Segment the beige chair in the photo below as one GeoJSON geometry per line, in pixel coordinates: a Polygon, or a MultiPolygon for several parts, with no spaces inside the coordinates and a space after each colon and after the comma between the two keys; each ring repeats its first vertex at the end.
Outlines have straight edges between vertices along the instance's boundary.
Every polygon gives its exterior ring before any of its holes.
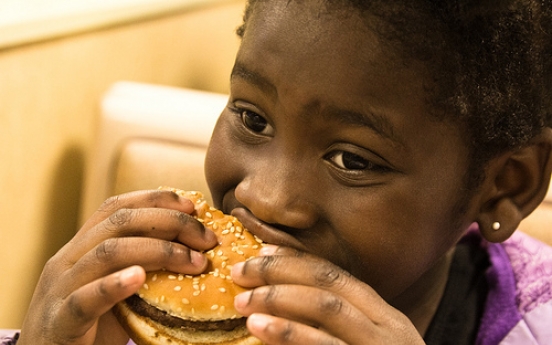
{"type": "MultiPolygon", "coordinates": [[[[204,179],[203,168],[204,155],[216,120],[227,102],[227,96],[224,95],[170,87],[126,82],[121,82],[114,85],[106,94],[101,105],[101,116],[96,148],[89,163],[83,203],[82,218],[88,218],[108,196],[135,190],[155,188],[162,185],[166,185],[184,189],[207,191],[207,185],[204,179]]],[[[543,204],[520,225],[521,229],[552,245],[552,186],[543,204]]]]}
{"type": "Polygon", "coordinates": [[[140,189],[155,189],[162,185],[191,190],[208,191],[203,172],[204,155],[217,118],[227,103],[227,95],[218,94],[194,90],[130,82],[120,82],[113,85],[104,96],[101,105],[101,114],[95,146],[88,164],[81,213],[81,221],[87,219],[99,206],[109,196],[140,189]]]}

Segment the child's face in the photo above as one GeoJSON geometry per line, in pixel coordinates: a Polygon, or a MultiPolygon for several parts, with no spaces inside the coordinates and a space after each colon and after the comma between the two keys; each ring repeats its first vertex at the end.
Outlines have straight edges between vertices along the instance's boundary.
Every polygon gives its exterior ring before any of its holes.
{"type": "Polygon", "coordinates": [[[206,163],[207,176],[215,204],[227,213],[238,207],[246,207],[258,220],[274,225],[273,231],[259,231],[258,235],[268,241],[292,246],[308,251],[332,261],[371,285],[386,299],[393,299],[415,282],[447,252],[470,223],[471,204],[463,215],[458,214],[464,186],[463,175],[467,166],[467,148],[454,127],[431,119],[424,89],[427,80],[421,69],[401,64],[382,48],[376,36],[369,32],[356,16],[318,14],[318,1],[300,2],[269,1],[259,4],[248,24],[231,78],[231,93],[228,106],[223,112],[214,132],[206,163]]]}

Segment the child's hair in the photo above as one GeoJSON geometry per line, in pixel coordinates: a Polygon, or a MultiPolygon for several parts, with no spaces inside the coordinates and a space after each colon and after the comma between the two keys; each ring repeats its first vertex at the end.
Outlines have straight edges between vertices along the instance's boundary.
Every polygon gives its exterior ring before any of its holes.
{"type": "MultiPolygon", "coordinates": [[[[366,18],[366,25],[380,36],[382,41],[406,64],[410,61],[422,62],[428,70],[434,82],[428,101],[436,110],[433,115],[440,120],[451,121],[465,128],[466,143],[470,145],[471,159],[469,188],[475,188],[483,176],[483,165],[490,159],[503,152],[520,147],[541,132],[544,127],[552,125],[552,0],[464,0],[450,1],[416,0],[325,0],[325,7],[321,11],[337,8],[356,11],[366,18]]],[[[238,35],[243,36],[250,14],[256,3],[268,0],[249,0],[244,17],[244,24],[237,29],[238,35]]]]}

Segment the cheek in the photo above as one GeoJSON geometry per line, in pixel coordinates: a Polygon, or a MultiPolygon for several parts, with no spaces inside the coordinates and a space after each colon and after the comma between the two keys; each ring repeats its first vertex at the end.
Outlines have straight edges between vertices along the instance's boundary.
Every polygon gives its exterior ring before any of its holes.
{"type": "Polygon", "coordinates": [[[213,132],[210,144],[207,153],[205,161],[205,176],[216,208],[222,207],[222,199],[226,191],[232,188],[240,178],[239,168],[241,159],[238,152],[234,149],[236,145],[232,142],[227,125],[222,118],[217,123],[213,132]]]}

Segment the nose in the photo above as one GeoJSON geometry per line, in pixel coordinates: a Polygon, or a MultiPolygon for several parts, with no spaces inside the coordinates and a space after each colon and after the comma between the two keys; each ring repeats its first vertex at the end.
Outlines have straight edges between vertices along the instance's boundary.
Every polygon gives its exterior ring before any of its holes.
{"type": "Polygon", "coordinates": [[[312,193],[309,184],[298,175],[296,169],[288,169],[276,168],[272,165],[263,169],[256,169],[255,173],[249,174],[235,187],[235,198],[256,217],[264,222],[289,228],[300,229],[307,229],[313,227],[318,220],[317,207],[310,197],[312,193]]]}

